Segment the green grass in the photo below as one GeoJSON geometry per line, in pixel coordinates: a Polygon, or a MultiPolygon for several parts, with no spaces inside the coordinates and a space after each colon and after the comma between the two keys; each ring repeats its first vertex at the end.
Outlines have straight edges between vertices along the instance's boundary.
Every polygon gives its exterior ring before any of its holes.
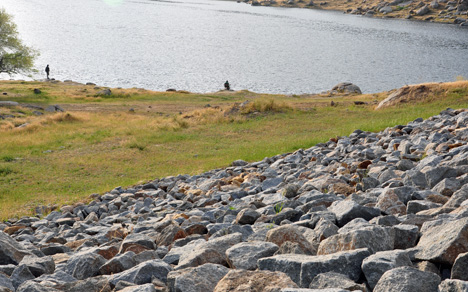
{"type": "MultiPolygon", "coordinates": [[[[148,99],[153,108],[165,106],[167,110],[164,115],[154,112],[144,112],[140,110],[131,113],[121,108],[108,112],[94,111],[71,111],[67,114],[57,114],[31,118],[31,127],[21,130],[3,130],[0,134],[1,155],[0,160],[0,219],[28,214],[34,205],[54,203],[60,205],[86,200],[90,194],[108,191],[118,186],[126,187],[164,176],[183,174],[195,174],[212,169],[227,166],[234,160],[256,161],[275,155],[313,146],[332,137],[348,135],[357,128],[366,131],[379,131],[398,124],[404,124],[419,117],[426,118],[436,114],[448,107],[457,108],[468,107],[467,88],[454,88],[445,92],[444,98],[435,99],[429,103],[406,104],[377,111],[371,106],[354,106],[350,98],[336,97],[340,105],[336,107],[328,107],[329,99],[274,96],[265,97],[247,92],[240,92],[232,95],[214,94],[207,95],[191,94],[156,93],[126,97],[124,101],[102,101],[106,106],[123,105],[148,108],[148,99]],[[244,102],[247,98],[257,100],[265,99],[265,103],[253,102],[246,116],[225,117],[220,111],[203,109],[206,102],[215,105],[231,105],[235,102],[244,102]],[[188,113],[187,116],[174,113],[175,109],[188,113]],[[196,107],[198,112],[189,112],[196,107]],[[255,111],[262,114],[252,116],[255,111]]],[[[84,98],[83,94],[68,98],[59,94],[60,88],[46,88],[52,101],[61,100],[70,103],[87,103],[76,99],[84,98]]],[[[355,98],[373,100],[375,96],[361,96],[355,98]]],[[[18,93],[24,89],[16,84],[18,93]]]]}
{"type": "Polygon", "coordinates": [[[13,170],[9,167],[0,167],[0,176],[3,176],[4,177],[8,175],[13,173],[13,170]]]}
{"type": "Polygon", "coordinates": [[[1,156],[0,160],[6,162],[11,162],[15,160],[16,159],[12,156],[6,155],[2,157],[1,156]]]}

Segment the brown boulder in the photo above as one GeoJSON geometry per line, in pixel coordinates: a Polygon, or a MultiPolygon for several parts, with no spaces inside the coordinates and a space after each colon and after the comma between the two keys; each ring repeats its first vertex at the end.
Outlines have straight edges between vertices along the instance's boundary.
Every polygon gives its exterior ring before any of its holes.
{"type": "Polygon", "coordinates": [[[110,240],[114,238],[123,239],[129,234],[128,230],[125,228],[121,226],[117,226],[110,228],[110,229],[105,236],[110,240]]]}
{"type": "Polygon", "coordinates": [[[202,265],[208,263],[223,265],[227,266],[227,257],[221,254],[214,249],[205,247],[194,250],[189,254],[184,254],[180,257],[178,266],[177,266],[176,270],[180,270],[185,268],[201,266],[202,265]]]}
{"type": "Polygon", "coordinates": [[[405,86],[397,90],[391,94],[384,100],[380,102],[376,108],[377,110],[383,108],[396,105],[401,103],[405,103],[411,101],[417,101],[426,99],[429,94],[431,90],[434,86],[427,84],[422,85],[405,86]]]}
{"type": "Polygon", "coordinates": [[[370,160],[366,160],[361,162],[357,165],[359,169],[367,169],[370,164],[371,166],[372,162],[370,160]]]}
{"type": "Polygon", "coordinates": [[[187,235],[185,231],[181,228],[174,224],[172,224],[163,229],[163,230],[160,235],[156,238],[155,242],[158,246],[163,245],[168,246],[174,242],[176,240],[181,238],[185,238],[187,235]]]}
{"type": "Polygon", "coordinates": [[[330,185],[329,191],[337,194],[348,195],[349,195],[355,192],[355,189],[349,185],[345,183],[337,183],[330,185]]]}
{"type": "Polygon", "coordinates": [[[298,286],[285,274],[281,272],[261,271],[231,270],[228,274],[221,279],[215,287],[214,292],[269,292],[278,291],[282,288],[298,288],[298,286]]]}
{"type": "Polygon", "coordinates": [[[116,245],[110,245],[112,246],[108,246],[100,247],[97,252],[97,253],[103,257],[108,260],[112,258],[118,253],[119,249],[116,245]]]}
{"type": "Polygon", "coordinates": [[[318,251],[313,246],[304,236],[300,230],[296,227],[292,225],[285,225],[273,229],[269,231],[266,236],[266,241],[274,243],[280,247],[286,242],[290,242],[297,243],[301,249],[303,251],[307,254],[311,255],[315,255],[318,251]]]}
{"type": "Polygon", "coordinates": [[[10,226],[5,228],[3,231],[9,235],[11,235],[18,231],[19,230],[26,228],[26,226],[20,225],[16,225],[14,226],[10,226]]]}
{"type": "Polygon", "coordinates": [[[368,248],[371,253],[374,253],[380,251],[390,250],[394,248],[394,244],[395,232],[391,229],[378,226],[363,227],[365,228],[350,231],[346,233],[334,235],[322,241],[319,246],[317,254],[320,255],[324,255],[336,253],[342,251],[356,250],[362,248],[368,248]]]}
{"type": "Polygon", "coordinates": [[[390,215],[406,215],[406,206],[404,203],[400,201],[398,195],[393,192],[385,192],[380,195],[377,203],[375,207],[380,209],[383,212],[390,215]]]}

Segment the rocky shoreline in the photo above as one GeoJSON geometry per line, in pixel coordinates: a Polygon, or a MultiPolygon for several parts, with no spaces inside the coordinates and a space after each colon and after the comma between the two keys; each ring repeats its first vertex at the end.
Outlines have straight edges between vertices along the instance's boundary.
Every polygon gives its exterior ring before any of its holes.
{"type": "Polygon", "coordinates": [[[406,0],[380,1],[372,0],[324,0],[320,1],[308,0],[245,0],[242,2],[255,6],[293,7],[302,8],[319,9],[341,11],[348,14],[361,15],[370,17],[389,18],[399,18],[438,22],[443,23],[452,23],[462,27],[468,27],[468,0],[422,0],[418,1],[406,0]]]}
{"type": "Polygon", "coordinates": [[[336,137],[323,144],[251,163],[235,160],[229,168],[213,170],[196,176],[182,175],[162,178],[126,189],[119,187],[103,195],[93,195],[91,204],[76,204],[42,215],[39,207],[38,216],[0,222],[0,291],[201,291],[327,291],[331,292],[354,291],[468,291],[468,144],[468,110],[448,109],[426,120],[420,119],[375,133],[356,130],[347,137],[336,137]]]}

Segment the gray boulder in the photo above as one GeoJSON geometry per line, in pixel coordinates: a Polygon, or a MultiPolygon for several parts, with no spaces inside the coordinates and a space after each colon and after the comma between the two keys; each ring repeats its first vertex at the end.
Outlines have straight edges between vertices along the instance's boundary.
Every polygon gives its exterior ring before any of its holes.
{"type": "Polygon", "coordinates": [[[406,251],[399,250],[394,250],[390,251],[386,251],[378,252],[370,256],[363,261],[362,266],[362,270],[367,280],[367,282],[371,289],[373,289],[383,274],[387,271],[393,269],[397,267],[406,266],[411,266],[412,263],[406,251]]]}
{"type": "Polygon", "coordinates": [[[0,265],[0,273],[2,273],[8,276],[12,276],[11,275],[15,269],[16,267],[16,265],[8,264],[10,265],[0,265]]]}
{"type": "Polygon", "coordinates": [[[315,277],[310,284],[309,288],[314,289],[321,289],[321,291],[328,288],[337,288],[342,289],[348,291],[352,291],[357,290],[366,291],[366,288],[364,284],[360,284],[356,283],[350,279],[345,275],[333,272],[329,272],[320,274],[315,277]]]}
{"type": "Polygon", "coordinates": [[[425,15],[430,12],[429,6],[427,5],[426,5],[422,7],[416,11],[416,15],[421,16],[425,15]]]}
{"type": "Polygon", "coordinates": [[[19,104],[18,102],[12,101],[0,101],[0,107],[9,107],[18,106],[19,104]]]}
{"type": "Polygon", "coordinates": [[[281,184],[283,182],[283,178],[281,177],[271,177],[273,178],[268,178],[262,182],[262,190],[265,191],[270,190],[268,189],[274,188],[281,184]]]}
{"type": "Polygon", "coordinates": [[[299,210],[297,210],[290,208],[285,208],[280,212],[278,213],[271,218],[271,222],[275,224],[280,225],[282,221],[290,222],[294,222],[298,221],[303,214],[303,212],[299,210]]]}
{"type": "Polygon", "coordinates": [[[171,292],[198,292],[213,291],[217,284],[229,271],[229,269],[220,265],[208,263],[197,267],[184,269],[176,271],[169,272],[167,279],[168,287],[171,292]]]}
{"type": "Polygon", "coordinates": [[[435,0],[431,2],[430,7],[433,9],[438,9],[440,6],[439,2],[436,0],[435,0]]]}
{"type": "Polygon", "coordinates": [[[415,214],[421,211],[440,207],[443,205],[429,201],[423,200],[411,200],[413,201],[409,201],[407,205],[407,209],[406,213],[409,214],[415,214]]]}
{"type": "Polygon", "coordinates": [[[451,207],[456,208],[460,206],[465,200],[468,200],[468,184],[465,184],[465,185],[455,192],[453,194],[450,198],[444,205],[444,207],[451,207]]]}
{"type": "Polygon", "coordinates": [[[336,215],[337,225],[340,227],[344,226],[347,223],[356,218],[362,218],[366,220],[370,220],[373,218],[382,215],[379,209],[367,207],[360,205],[353,201],[349,200],[343,200],[341,201],[337,201],[332,203],[328,209],[336,215]]]}
{"type": "Polygon", "coordinates": [[[55,274],[44,274],[34,280],[34,281],[41,282],[53,283],[58,286],[68,287],[68,284],[75,282],[79,281],[78,280],[69,274],[63,271],[58,269],[58,270],[53,273],[55,274]]]}
{"type": "Polygon", "coordinates": [[[185,254],[189,254],[200,246],[207,242],[203,239],[199,239],[190,242],[187,244],[181,247],[174,247],[165,255],[163,259],[166,263],[171,264],[177,264],[179,261],[181,256],[185,254]]]}
{"type": "Polygon", "coordinates": [[[414,268],[408,267],[400,267],[388,271],[383,274],[373,291],[376,292],[399,292],[403,291],[420,292],[438,292],[438,285],[440,284],[441,280],[439,276],[433,273],[420,271],[414,268]]]}
{"type": "Polygon", "coordinates": [[[220,238],[231,234],[240,233],[241,235],[241,241],[245,241],[248,237],[254,233],[254,232],[251,226],[247,224],[243,225],[235,224],[233,224],[216,232],[210,236],[209,241],[210,242],[214,241],[214,239],[220,238]]]}
{"type": "Polygon", "coordinates": [[[223,265],[227,265],[227,261],[225,255],[210,247],[203,246],[194,250],[189,254],[184,254],[180,257],[178,265],[175,270],[179,270],[191,267],[196,267],[208,263],[218,264],[223,265]]]}
{"type": "MultiPolygon", "coordinates": [[[[284,288],[280,290],[279,291],[282,292],[348,292],[351,290],[345,290],[338,288],[333,288],[315,289],[297,288],[284,288]]],[[[274,291],[278,291],[278,290],[272,290],[274,291]]],[[[359,290],[356,291],[359,292],[359,290]]]]}
{"type": "Polygon", "coordinates": [[[55,269],[55,265],[54,261],[51,256],[44,257],[30,256],[25,256],[20,263],[20,265],[23,264],[27,266],[32,274],[36,277],[38,277],[43,274],[51,274],[53,273],[55,269]]]}
{"type": "Polygon", "coordinates": [[[395,165],[398,170],[406,171],[412,169],[414,166],[414,162],[408,159],[403,159],[398,162],[397,161],[396,165],[395,165]]]}
{"type": "Polygon", "coordinates": [[[325,239],[334,235],[337,234],[337,233],[339,229],[334,223],[329,220],[321,218],[316,224],[314,229],[314,233],[315,237],[313,240],[313,242],[319,243],[325,239]]]}
{"type": "Polygon", "coordinates": [[[226,255],[228,258],[232,268],[249,270],[253,270],[257,269],[257,260],[261,258],[272,256],[278,249],[277,245],[273,243],[267,242],[254,241],[252,242],[245,242],[239,243],[233,246],[226,251],[226,255]]]}
{"type": "Polygon", "coordinates": [[[457,280],[451,279],[446,279],[440,283],[438,292],[464,292],[468,291],[468,281],[457,280]]]}
{"type": "Polygon", "coordinates": [[[138,233],[131,233],[133,234],[129,234],[121,244],[120,250],[119,253],[124,253],[133,249],[138,249],[138,247],[143,247],[143,248],[152,250],[156,249],[156,245],[153,239],[152,239],[148,236],[144,234],[138,233]]]}
{"type": "Polygon", "coordinates": [[[15,289],[12,282],[8,276],[2,273],[0,273],[0,291],[3,291],[4,288],[8,289],[12,291],[16,290],[15,289]]]}
{"type": "Polygon", "coordinates": [[[103,275],[107,275],[116,274],[122,272],[135,266],[137,263],[135,259],[135,253],[130,251],[123,254],[120,254],[116,256],[109,260],[99,268],[100,274],[103,275]]]}
{"type": "Polygon", "coordinates": [[[30,272],[29,268],[25,265],[18,265],[15,269],[10,277],[10,279],[14,287],[17,288],[24,282],[30,280],[35,279],[35,276],[30,272]]]}
{"type": "Polygon", "coordinates": [[[455,178],[445,178],[432,188],[432,190],[437,192],[445,196],[449,196],[449,197],[461,187],[460,181],[459,181],[455,178]]]}
{"type": "Polygon", "coordinates": [[[462,253],[457,256],[457,257],[452,267],[451,274],[451,279],[457,279],[461,280],[468,281],[468,275],[467,270],[468,272],[468,253],[462,253]]]}
{"type": "Polygon", "coordinates": [[[64,245],[58,244],[51,244],[48,246],[44,246],[46,247],[41,248],[41,252],[45,253],[44,254],[49,256],[60,253],[66,253],[71,251],[72,250],[68,247],[64,245]]]}
{"type": "Polygon", "coordinates": [[[458,3],[457,11],[461,12],[466,11],[468,11],[468,1],[466,0],[459,0],[458,3]]]}
{"type": "Polygon", "coordinates": [[[428,186],[431,188],[435,187],[436,185],[444,179],[456,177],[457,173],[456,169],[450,167],[440,166],[432,167],[434,166],[426,166],[428,167],[424,167],[421,171],[425,176],[428,186]]]}
{"type": "Polygon", "coordinates": [[[107,88],[108,89],[105,89],[101,90],[96,93],[97,96],[109,96],[113,93],[112,92],[111,90],[107,88]]]}
{"type": "Polygon", "coordinates": [[[224,255],[229,248],[241,242],[242,242],[243,234],[241,233],[233,233],[224,236],[212,239],[211,239],[204,244],[204,247],[210,248],[215,250],[221,254],[224,255]]]}
{"type": "Polygon", "coordinates": [[[422,235],[417,247],[420,251],[416,254],[416,258],[420,260],[427,260],[437,263],[453,265],[458,255],[462,253],[468,252],[468,218],[462,218],[462,219],[451,221],[440,221],[424,223],[423,227],[421,230],[422,235]]]}
{"type": "Polygon", "coordinates": [[[254,224],[254,223],[261,215],[261,214],[254,210],[249,208],[245,208],[239,212],[236,218],[236,223],[239,224],[254,224]]]}
{"type": "Polygon", "coordinates": [[[157,292],[153,284],[149,283],[147,284],[145,284],[136,286],[132,286],[126,287],[118,291],[121,292],[157,292]]]}
{"type": "Polygon", "coordinates": [[[116,285],[120,281],[125,281],[139,285],[150,283],[153,277],[165,282],[167,281],[167,276],[170,271],[172,271],[172,267],[163,261],[158,259],[155,260],[147,261],[140,264],[136,266],[121,273],[115,274],[110,277],[109,281],[112,285],[116,285]]]}
{"type": "MultiPolygon", "coordinates": [[[[41,284],[31,280],[28,280],[19,286],[16,292],[57,292],[61,291],[54,288],[42,285],[41,284]]],[[[0,287],[0,291],[5,292],[1,289],[0,287]]],[[[7,292],[9,291],[4,291],[7,292]]]]}
{"type": "Polygon", "coordinates": [[[96,253],[86,252],[84,253],[78,253],[74,255],[67,261],[66,266],[66,271],[71,275],[77,279],[81,280],[85,279],[99,275],[100,271],[99,270],[102,265],[106,262],[105,258],[96,253]]]}
{"type": "Polygon", "coordinates": [[[288,184],[282,191],[282,195],[287,198],[290,199],[291,199],[297,196],[298,194],[299,186],[294,184],[288,184]]]}
{"type": "Polygon", "coordinates": [[[96,277],[89,278],[82,280],[72,282],[64,286],[57,285],[57,289],[63,289],[68,292],[84,292],[82,291],[91,292],[111,292],[111,286],[106,276],[98,276],[96,277]]]}
{"type": "Polygon", "coordinates": [[[4,232],[0,230],[0,265],[4,265],[13,264],[17,265],[21,261],[24,256],[28,255],[32,255],[32,253],[26,249],[23,245],[19,243],[4,232]]]}
{"type": "Polygon", "coordinates": [[[144,251],[138,254],[134,255],[133,259],[135,260],[135,265],[137,265],[143,262],[156,259],[159,259],[161,254],[167,254],[167,248],[165,247],[161,247],[154,251],[152,250],[144,251]]]}
{"type": "Polygon", "coordinates": [[[393,10],[391,6],[385,6],[379,9],[380,14],[381,13],[389,13],[393,12],[393,10]]]}
{"type": "Polygon", "coordinates": [[[419,230],[418,226],[414,225],[404,224],[401,224],[394,226],[393,229],[395,233],[394,248],[397,249],[404,249],[411,248],[415,246],[419,237],[419,230]]]}
{"type": "Polygon", "coordinates": [[[419,170],[415,169],[412,169],[405,172],[405,175],[403,179],[403,183],[408,186],[412,186],[417,187],[421,189],[425,189],[429,187],[426,180],[426,176],[419,170]]]}
{"type": "Polygon", "coordinates": [[[243,160],[236,160],[234,161],[233,161],[231,165],[234,166],[244,166],[248,165],[248,162],[247,162],[243,160]]]}
{"type": "Polygon", "coordinates": [[[360,278],[361,272],[361,265],[363,260],[370,255],[369,251],[366,249],[358,249],[358,250],[339,252],[333,254],[316,256],[292,255],[280,255],[259,259],[258,266],[260,270],[279,271],[286,274],[296,283],[301,287],[307,288],[315,277],[320,274],[328,272],[334,272],[346,275],[352,280],[356,281],[360,278]]]}
{"type": "Polygon", "coordinates": [[[308,253],[303,250],[297,242],[285,241],[281,246],[274,254],[274,255],[285,254],[302,254],[307,255],[308,253]]]}
{"type": "Polygon", "coordinates": [[[336,85],[331,89],[334,91],[335,91],[347,93],[351,93],[362,94],[361,89],[356,85],[352,83],[347,82],[343,82],[336,85]]]}

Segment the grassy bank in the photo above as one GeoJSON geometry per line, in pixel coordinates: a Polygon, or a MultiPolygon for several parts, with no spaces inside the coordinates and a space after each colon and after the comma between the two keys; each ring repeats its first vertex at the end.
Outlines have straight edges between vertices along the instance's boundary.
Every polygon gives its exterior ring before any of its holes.
{"type": "Polygon", "coordinates": [[[378,131],[397,124],[404,124],[419,117],[427,118],[448,107],[456,108],[468,107],[468,82],[460,82],[434,91],[424,100],[375,111],[376,102],[388,97],[388,93],[354,96],[338,96],[328,97],[312,95],[294,96],[256,94],[247,91],[204,94],[195,94],[183,92],[154,92],[138,89],[112,89],[111,96],[98,96],[99,88],[75,84],[9,81],[0,83],[0,97],[0,101],[15,101],[43,106],[58,104],[67,111],[36,116],[33,109],[22,107],[0,107],[0,115],[14,115],[0,121],[0,219],[30,214],[33,207],[39,204],[56,204],[61,205],[86,200],[90,194],[108,191],[117,186],[128,186],[167,175],[194,174],[215,168],[227,166],[236,158],[251,161],[261,160],[265,157],[309,147],[335,136],[348,135],[355,129],[378,131]],[[33,88],[41,89],[41,94],[33,94],[33,88]],[[364,105],[355,105],[353,101],[364,101],[364,105]],[[337,106],[329,106],[332,99],[337,106]],[[240,105],[248,99],[248,104],[240,105]]]}

